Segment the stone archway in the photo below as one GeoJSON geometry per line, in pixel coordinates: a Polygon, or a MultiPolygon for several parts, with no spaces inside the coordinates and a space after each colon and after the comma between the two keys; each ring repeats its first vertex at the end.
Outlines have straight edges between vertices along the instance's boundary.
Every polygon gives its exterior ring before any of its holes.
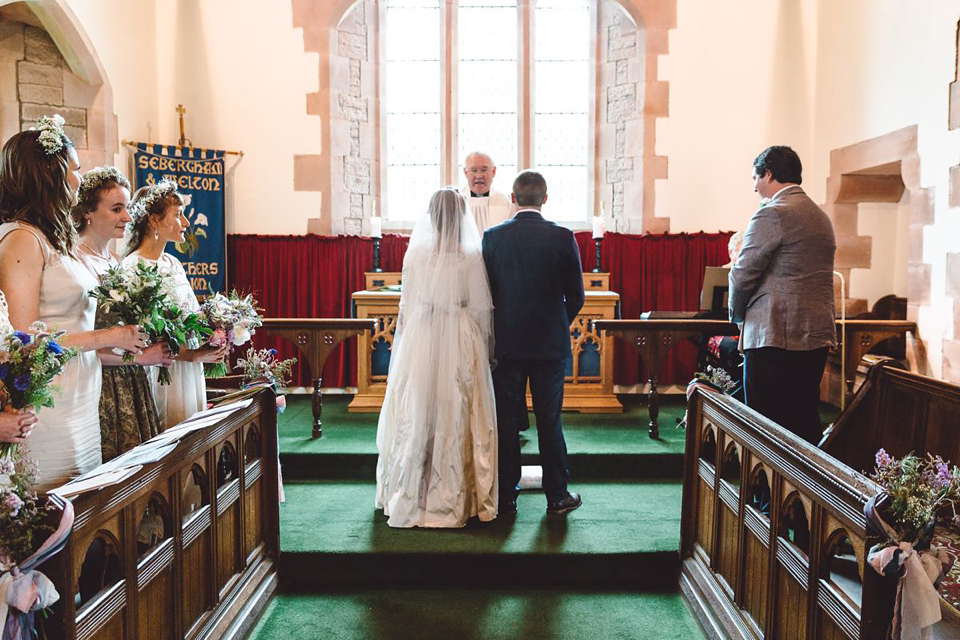
{"type": "Polygon", "coordinates": [[[116,116],[113,112],[113,92],[97,53],[65,0],[26,1],[0,0],[0,126],[0,139],[5,140],[26,126],[39,115],[60,112],[67,121],[67,132],[75,142],[82,166],[94,166],[112,162],[119,149],[116,116]]]}
{"type": "MultiPolygon", "coordinates": [[[[920,307],[931,304],[931,265],[923,262],[923,227],[934,222],[933,189],[920,187],[920,162],[917,143],[918,126],[911,126],[878,137],[832,151],[830,155],[830,172],[827,182],[826,202],[823,208],[833,221],[837,242],[836,269],[842,273],[849,284],[852,268],[870,268],[872,260],[872,237],[858,235],[859,204],[864,203],[899,203],[905,191],[909,196],[908,302],[908,319],[917,322],[920,307]]],[[[918,337],[916,370],[926,374],[929,369],[922,343],[918,337]]],[[[845,303],[848,315],[866,311],[866,301],[847,299],[845,303]]]]}

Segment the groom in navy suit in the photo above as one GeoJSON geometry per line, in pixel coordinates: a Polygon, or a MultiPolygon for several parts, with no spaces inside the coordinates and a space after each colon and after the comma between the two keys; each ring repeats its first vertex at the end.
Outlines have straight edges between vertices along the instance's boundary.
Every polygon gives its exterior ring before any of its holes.
{"type": "Polygon", "coordinates": [[[499,513],[504,514],[516,513],[517,486],[521,475],[519,435],[519,417],[525,413],[526,386],[529,381],[536,421],[548,514],[562,514],[581,506],[581,497],[567,489],[569,473],[566,448],[561,422],[564,380],[567,360],[571,357],[570,325],[585,302],[580,257],[572,231],[544,219],[539,211],[547,199],[547,185],[542,175],[532,170],[519,172],[513,184],[512,199],[519,209],[513,218],[487,230],[483,238],[483,253],[494,306],[495,367],[493,371],[499,438],[499,513]]]}

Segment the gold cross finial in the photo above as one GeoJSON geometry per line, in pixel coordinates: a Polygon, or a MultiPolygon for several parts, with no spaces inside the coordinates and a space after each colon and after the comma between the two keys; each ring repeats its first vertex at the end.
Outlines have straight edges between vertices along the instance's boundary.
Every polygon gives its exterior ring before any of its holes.
{"type": "Polygon", "coordinates": [[[179,115],[179,123],[180,133],[179,146],[183,147],[187,146],[187,140],[185,136],[184,119],[184,115],[186,111],[185,107],[181,104],[177,104],[176,111],[179,115]]]}

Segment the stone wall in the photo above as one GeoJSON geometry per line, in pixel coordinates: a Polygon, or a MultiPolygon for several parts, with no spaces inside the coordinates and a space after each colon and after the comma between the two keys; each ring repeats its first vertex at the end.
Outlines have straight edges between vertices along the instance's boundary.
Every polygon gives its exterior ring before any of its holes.
{"type": "Polygon", "coordinates": [[[56,113],[65,119],[65,132],[78,149],[88,149],[88,111],[81,103],[81,96],[70,90],[69,81],[71,74],[63,57],[47,33],[40,28],[15,21],[0,21],[0,97],[0,131],[5,139],[17,130],[32,128],[39,117],[56,113]]]}
{"type": "Polygon", "coordinates": [[[364,231],[364,218],[369,217],[379,182],[379,150],[376,125],[378,120],[377,77],[379,66],[375,57],[376,45],[377,3],[372,0],[361,0],[354,5],[337,27],[332,40],[330,93],[331,99],[331,178],[332,232],[358,235],[364,231]]]}

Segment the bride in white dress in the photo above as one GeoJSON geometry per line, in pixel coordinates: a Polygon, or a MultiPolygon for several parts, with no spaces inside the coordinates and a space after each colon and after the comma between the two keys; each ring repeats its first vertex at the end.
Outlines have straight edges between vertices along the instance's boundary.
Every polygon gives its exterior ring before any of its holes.
{"type": "Polygon", "coordinates": [[[379,416],[376,507],[383,509],[391,527],[462,527],[473,515],[486,522],[497,516],[497,431],[490,363],[492,355],[492,302],[481,250],[481,237],[465,200],[454,188],[444,188],[433,195],[426,215],[416,223],[404,261],[401,299],[383,407],[379,416]]]}

